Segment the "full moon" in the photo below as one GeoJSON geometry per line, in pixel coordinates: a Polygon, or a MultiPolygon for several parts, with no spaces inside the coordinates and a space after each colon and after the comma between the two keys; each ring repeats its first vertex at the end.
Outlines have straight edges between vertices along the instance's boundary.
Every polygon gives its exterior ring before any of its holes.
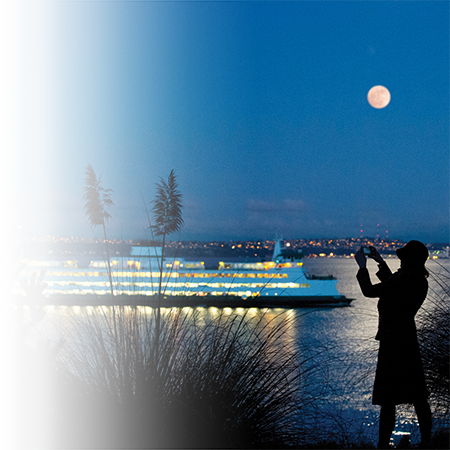
{"type": "Polygon", "coordinates": [[[369,104],[373,107],[377,109],[381,109],[385,107],[389,104],[391,97],[389,90],[383,86],[378,85],[371,88],[368,93],[367,97],[369,104]]]}

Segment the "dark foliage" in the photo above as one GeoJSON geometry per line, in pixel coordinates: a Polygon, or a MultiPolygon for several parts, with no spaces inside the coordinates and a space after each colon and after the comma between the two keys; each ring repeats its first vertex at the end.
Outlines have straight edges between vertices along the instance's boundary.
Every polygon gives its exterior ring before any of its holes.
{"type": "Polygon", "coordinates": [[[25,278],[18,280],[26,295],[25,297],[13,297],[12,290],[14,282],[18,279],[26,264],[18,261],[20,253],[20,249],[16,247],[11,247],[16,227],[9,226],[0,251],[0,272],[1,276],[0,285],[0,349],[2,349],[6,341],[11,341],[11,339],[23,344],[28,334],[29,330],[44,318],[45,314],[43,303],[39,302],[39,297],[48,285],[44,281],[45,271],[43,268],[38,278],[34,272],[29,281],[25,278]],[[30,318],[25,320],[25,305],[29,306],[30,318]]]}
{"type": "Polygon", "coordinates": [[[436,413],[448,417],[450,401],[450,379],[449,375],[450,361],[450,272],[442,265],[438,271],[430,272],[430,277],[434,282],[427,299],[428,306],[423,309],[417,321],[418,336],[427,384],[430,392],[430,399],[436,413]]]}
{"type": "Polygon", "coordinates": [[[52,366],[55,357],[63,345],[63,340],[54,345],[47,339],[38,339],[33,347],[27,344],[26,340],[30,332],[45,316],[44,304],[39,299],[48,284],[44,282],[45,269],[38,275],[34,272],[29,280],[22,278],[19,282],[26,295],[22,297],[14,297],[12,293],[13,283],[17,280],[26,265],[18,261],[20,249],[11,247],[16,227],[9,226],[0,253],[0,271],[1,275],[0,296],[0,397],[1,401],[0,416],[0,445],[13,449],[28,443],[45,440],[45,430],[50,428],[53,421],[53,416],[50,411],[53,400],[52,390],[55,384],[52,366]],[[24,308],[28,309],[27,315],[24,308]]]}

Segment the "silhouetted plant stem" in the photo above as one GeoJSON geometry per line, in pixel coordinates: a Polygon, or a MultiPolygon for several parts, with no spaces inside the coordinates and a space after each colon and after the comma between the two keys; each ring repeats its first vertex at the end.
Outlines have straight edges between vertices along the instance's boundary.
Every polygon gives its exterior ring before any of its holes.
{"type": "Polygon", "coordinates": [[[101,177],[97,177],[91,164],[86,165],[86,173],[84,195],[86,215],[91,226],[102,225],[104,235],[107,257],[108,276],[110,283],[111,295],[114,296],[111,268],[110,263],[108,242],[106,230],[106,221],[111,217],[105,208],[113,205],[111,197],[112,189],[104,189],[101,185],[101,177]]]}
{"type": "Polygon", "coordinates": [[[114,292],[112,278],[112,273],[110,261],[109,248],[106,235],[106,229],[104,221],[103,220],[102,226],[103,224],[103,228],[105,239],[105,243],[107,256],[108,278],[109,276],[110,286],[111,296],[114,297],[114,292]]]}
{"type": "Polygon", "coordinates": [[[163,263],[164,259],[165,247],[165,241],[166,237],[167,236],[163,235],[162,247],[161,252],[161,268],[160,273],[158,290],[159,298],[159,306],[161,302],[162,286],[162,280],[164,268],[164,264],[163,263]]]}
{"type": "Polygon", "coordinates": [[[158,292],[157,314],[155,331],[156,333],[155,358],[155,366],[158,364],[159,352],[160,320],[162,295],[162,280],[164,268],[164,259],[166,236],[169,234],[179,230],[183,224],[182,213],[181,215],[182,204],[181,200],[182,196],[178,189],[178,184],[173,169],[169,175],[167,182],[161,177],[160,182],[156,183],[157,189],[156,197],[153,202],[154,224],[150,226],[156,236],[162,236],[162,241],[161,258],[159,266],[160,272],[158,292]]]}
{"type": "MultiPolygon", "coordinates": [[[[92,227],[99,225],[101,225],[103,230],[107,257],[107,270],[110,286],[111,298],[113,301],[114,293],[110,260],[108,240],[106,230],[106,222],[111,216],[106,210],[106,208],[113,205],[111,197],[112,189],[104,189],[101,184],[101,177],[97,177],[91,164],[87,164],[86,168],[85,187],[84,191],[85,209],[88,221],[92,227]]],[[[115,305],[113,305],[113,315],[114,333],[116,341],[118,335],[117,330],[115,305]]],[[[121,372],[119,369],[119,375],[121,372]]]]}

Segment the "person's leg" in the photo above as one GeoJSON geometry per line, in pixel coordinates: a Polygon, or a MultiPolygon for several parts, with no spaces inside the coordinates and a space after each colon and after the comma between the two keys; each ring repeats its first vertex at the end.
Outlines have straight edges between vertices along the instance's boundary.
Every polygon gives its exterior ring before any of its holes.
{"type": "Polygon", "coordinates": [[[382,449],[389,448],[389,444],[391,436],[395,426],[395,405],[382,405],[380,412],[379,435],[378,448],[382,449]]]}
{"type": "Polygon", "coordinates": [[[414,407],[418,418],[421,435],[421,446],[428,449],[431,442],[432,418],[431,409],[426,399],[422,401],[414,403],[414,407]]]}

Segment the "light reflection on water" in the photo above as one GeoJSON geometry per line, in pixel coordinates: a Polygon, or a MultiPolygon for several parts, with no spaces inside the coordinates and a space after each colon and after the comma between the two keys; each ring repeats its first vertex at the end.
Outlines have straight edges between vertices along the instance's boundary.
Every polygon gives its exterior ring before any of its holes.
{"type": "MultiPolygon", "coordinates": [[[[301,360],[308,360],[311,367],[315,366],[321,368],[312,372],[314,384],[311,395],[315,398],[314,407],[309,414],[302,413],[299,423],[315,414],[316,425],[322,426],[324,430],[333,427],[354,436],[361,435],[376,443],[377,425],[379,408],[371,404],[371,396],[378,344],[374,339],[377,328],[377,300],[363,297],[356,280],[357,265],[353,259],[321,259],[304,259],[304,266],[311,275],[335,275],[339,281],[337,285],[339,293],[354,299],[350,307],[299,309],[286,310],[279,308],[269,309],[245,308],[195,308],[205,323],[222,315],[228,317],[234,314],[245,316],[247,321],[259,321],[263,324],[272,320],[274,325],[285,316],[294,321],[288,333],[282,337],[283,342],[273,342],[273,345],[289,352],[297,352],[301,360]]],[[[48,306],[46,310],[46,316],[29,335],[29,341],[43,335],[57,338],[61,328],[65,329],[68,336],[73,330],[74,323],[70,317],[83,315],[83,307],[54,307],[48,306]]],[[[397,414],[396,436],[400,437],[411,432],[413,442],[418,440],[418,428],[412,408],[402,408],[397,414]]],[[[85,307],[88,316],[98,312],[107,315],[113,314],[110,307],[85,307]]],[[[373,261],[369,261],[368,266],[372,281],[376,280],[375,274],[377,267],[373,261]]],[[[154,309],[140,305],[137,310],[148,316],[154,315],[154,309]]],[[[399,264],[397,259],[387,260],[392,271],[398,270],[399,264]]],[[[436,262],[428,261],[428,268],[432,270],[440,270],[436,262]]],[[[192,312],[192,308],[183,308],[182,312],[187,315],[192,312]]],[[[171,309],[162,308],[163,315],[169,313],[171,309]]],[[[443,263],[448,268],[448,260],[443,263]]]]}

